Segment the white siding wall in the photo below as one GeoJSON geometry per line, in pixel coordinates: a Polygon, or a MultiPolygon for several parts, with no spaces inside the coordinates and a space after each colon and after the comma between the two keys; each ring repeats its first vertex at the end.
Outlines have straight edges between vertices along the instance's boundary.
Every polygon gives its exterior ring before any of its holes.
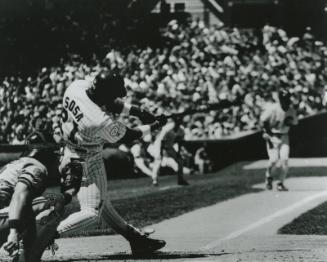
{"type": "MultiPolygon", "coordinates": [[[[205,6],[203,2],[205,1],[201,0],[166,0],[166,4],[170,4],[170,10],[171,12],[175,12],[174,7],[176,3],[184,3],[185,5],[185,12],[192,14],[193,17],[196,18],[204,19],[205,13],[205,6]]],[[[214,14],[213,13],[209,13],[208,22],[211,24],[218,24],[220,25],[222,23],[220,19],[214,14]]],[[[159,14],[160,10],[160,1],[159,1],[155,8],[151,11],[159,14]]]]}
{"type": "MultiPolygon", "coordinates": [[[[166,0],[166,3],[171,5],[171,12],[174,12],[174,5],[177,3],[184,3],[185,5],[185,12],[191,13],[193,15],[197,15],[195,16],[201,15],[202,17],[204,10],[204,5],[202,1],[203,0],[166,0]]],[[[154,9],[153,12],[160,12],[160,1],[154,9]]]]}

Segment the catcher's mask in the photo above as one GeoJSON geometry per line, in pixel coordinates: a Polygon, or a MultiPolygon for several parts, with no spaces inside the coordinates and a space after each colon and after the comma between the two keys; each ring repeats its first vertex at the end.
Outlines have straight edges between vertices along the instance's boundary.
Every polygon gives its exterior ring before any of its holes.
{"type": "Polygon", "coordinates": [[[29,134],[25,140],[25,149],[22,155],[24,157],[32,157],[38,160],[45,165],[49,164],[50,163],[57,163],[58,159],[58,147],[55,142],[52,135],[49,133],[36,130],[29,134]]]}

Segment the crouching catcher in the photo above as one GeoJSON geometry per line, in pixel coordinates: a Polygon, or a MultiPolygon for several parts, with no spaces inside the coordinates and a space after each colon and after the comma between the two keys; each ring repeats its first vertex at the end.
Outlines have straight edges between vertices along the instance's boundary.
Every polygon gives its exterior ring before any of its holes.
{"type": "Polygon", "coordinates": [[[0,210],[0,244],[15,261],[24,262],[36,262],[40,261],[45,249],[50,246],[55,247],[54,242],[57,232],[57,228],[62,218],[64,210],[64,206],[69,203],[74,195],[78,192],[81,185],[82,169],[80,164],[73,161],[62,171],[61,178],[58,171],[58,177],[52,181],[46,181],[51,185],[47,187],[42,195],[33,199],[30,198],[31,192],[21,183],[17,183],[14,194],[10,203],[9,207],[0,210]],[[19,219],[11,219],[16,216],[19,219]],[[18,196],[25,196],[23,197],[15,197],[18,196]]]}

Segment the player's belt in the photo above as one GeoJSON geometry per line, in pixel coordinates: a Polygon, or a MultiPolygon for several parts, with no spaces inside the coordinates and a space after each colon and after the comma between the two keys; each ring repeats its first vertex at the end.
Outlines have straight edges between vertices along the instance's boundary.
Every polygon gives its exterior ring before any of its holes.
{"type": "Polygon", "coordinates": [[[71,150],[79,154],[83,154],[94,153],[101,152],[102,148],[102,146],[96,145],[89,145],[91,146],[86,145],[82,147],[81,147],[67,143],[67,147],[71,150]]]}

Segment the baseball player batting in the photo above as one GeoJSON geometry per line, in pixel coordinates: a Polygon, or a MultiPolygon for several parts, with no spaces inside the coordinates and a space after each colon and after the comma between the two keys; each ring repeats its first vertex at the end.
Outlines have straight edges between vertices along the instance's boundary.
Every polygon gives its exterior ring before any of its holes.
{"type": "Polygon", "coordinates": [[[65,143],[64,155],[60,166],[60,170],[73,160],[82,162],[83,168],[83,184],[77,196],[82,210],[72,214],[59,224],[58,232],[62,237],[68,233],[81,232],[100,222],[108,224],[118,233],[128,240],[133,254],[142,253],[150,253],[165,246],[165,241],[149,238],[146,234],[130,225],[118,214],[112,205],[107,192],[107,178],[102,155],[102,151],[104,143],[127,143],[151,133],[151,132],[166,123],[163,118],[157,118],[148,112],[135,106],[124,103],[121,98],[127,95],[122,76],[106,71],[101,71],[93,81],[83,80],[74,81],[66,90],[63,99],[62,130],[65,143]],[[120,114],[133,115],[139,118],[145,125],[131,129],[127,127],[118,120],[120,114]]]}
{"type": "Polygon", "coordinates": [[[289,137],[288,133],[291,125],[296,125],[298,121],[295,110],[291,105],[290,94],[284,90],[280,90],[278,95],[279,101],[274,103],[268,104],[262,114],[260,119],[263,130],[263,137],[266,141],[266,146],[269,159],[269,163],[266,172],[266,188],[270,191],[273,187],[273,174],[276,170],[279,161],[281,165],[281,170],[277,187],[277,191],[285,191],[289,190],[284,186],[284,181],[288,172],[288,162],[290,149],[289,142],[289,137]]]}

